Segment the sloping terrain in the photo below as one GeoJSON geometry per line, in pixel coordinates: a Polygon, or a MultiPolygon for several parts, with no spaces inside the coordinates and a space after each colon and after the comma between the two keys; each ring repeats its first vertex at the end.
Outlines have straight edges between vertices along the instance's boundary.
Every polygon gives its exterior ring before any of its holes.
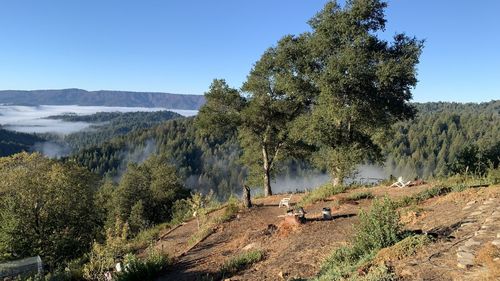
{"type": "MultiPolygon", "coordinates": [[[[190,249],[186,242],[197,229],[197,223],[193,220],[164,235],[157,246],[170,253],[176,261],[171,270],[161,277],[160,280],[197,280],[216,274],[225,261],[247,249],[261,249],[267,254],[265,259],[231,277],[230,280],[288,280],[294,278],[309,278],[317,274],[324,259],[330,255],[334,249],[349,242],[353,232],[353,225],[357,224],[359,211],[370,207],[371,199],[351,200],[342,200],[355,193],[370,192],[376,197],[387,196],[394,199],[415,194],[429,188],[428,184],[404,189],[397,188],[379,187],[351,190],[305,207],[307,220],[305,224],[297,225],[284,223],[285,208],[279,208],[278,203],[284,195],[280,195],[254,200],[256,206],[249,210],[240,211],[235,219],[217,226],[214,233],[190,249]],[[334,220],[329,221],[321,220],[321,211],[323,207],[332,207],[334,220]]],[[[498,280],[492,273],[491,269],[477,258],[492,242],[497,246],[500,241],[500,186],[470,189],[427,200],[421,204],[400,209],[406,229],[432,234],[437,238],[433,243],[419,250],[417,254],[400,260],[388,260],[386,262],[402,280],[498,280]]],[[[294,195],[292,202],[297,202],[302,195],[294,195]]]]}
{"type": "MultiPolygon", "coordinates": [[[[197,228],[193,220],[162,237],[159,245],[177,259],[171,271],[162,276],[159,280],[196,280],[216,273],[224,262],[246,249],[262,249],[266,254],[266,258],[234,276],[230,280],[287,280],[293,278],[306,278],[314,276],[319,270],[323,260],[336,248],[347,243],[352,235],[354,225],[358,220],[357,216],[360,210],[370,208],[371,199],[351,200],[338,201],[355,193],[369,191],[376,197],[388,196],[392,198],[397,198],[418,193],[429,188],[427,185],[402,189],[398,188],[380,187],[352,190],[305,207],[308,219],[306,223],[298,226],[283,223],[284,208],[278,208],[278,203],[283,195],[255,200],[256,206],[249,210],[240,211],[235,219],[219,225],[213,234],[185,253],[187,241],[197,228]],[[322,207],[332,207],[334,219],[330,221],[320,220],[322,207]]],[[[484,280],[491,273],[487,267],[479,263],[476,258],[483,248],[492,242],[498,243],[500,231],[500,187],[494,187],[470,189],[427,200],[419,205],[401,209],[402,217],[407,229],[431,233],[438,238],[432,244],[419,250],[416,255],[401,260],[387,261],[398,275],[406,280],[478,280],[484,280]]],[[[301,195],[294,195],[292,202],[299,200],[301,195]]]]}

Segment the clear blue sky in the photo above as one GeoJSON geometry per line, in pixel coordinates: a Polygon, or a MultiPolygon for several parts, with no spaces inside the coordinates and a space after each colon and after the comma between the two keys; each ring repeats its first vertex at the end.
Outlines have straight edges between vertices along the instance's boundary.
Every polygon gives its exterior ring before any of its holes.
{"type": "MultiPolygon", "coordinates": [[[[240,87],[252,65],[267,47],[272,45],[285,34],[298,34],[309,29],[306,23],[324,4],[325,0],[256,0],[248,1],[226,0],[200,1],[172,0],[138,0],[134,1],[116,0],[1,0],[0,8],[0,89],[53,89],[75,87],[91,90],[106,89],[116,90],[157,91],[192,94],[203,94],[213,78],[224,78],[234,87],[240,87]]],[[[414,101],[487,101],[500,98],[500,1],[494,0],[470,1],[442,0],[391,0],[386,12],[388,22],[386,35],[388,39],[396,32],[403,32],[427,40],[419,68],[419,83],[414,92],[414,101]]]]}

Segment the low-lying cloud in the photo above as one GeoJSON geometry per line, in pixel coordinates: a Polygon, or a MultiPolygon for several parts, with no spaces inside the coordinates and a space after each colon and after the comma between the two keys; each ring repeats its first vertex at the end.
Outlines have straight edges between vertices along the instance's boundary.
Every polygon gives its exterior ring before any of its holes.
{"type": "Polygon", "coordinates": [[[27,133],[51,133],[63,135],[77,132],[87,128],[93,124],[84,122],[70,122],[53,119],[46,119],[46,117],[71,113],[79,115],[90,115],[99,112],[130,112],[145,111],[149,112],[165,110],[169,110],[180,114],[184,116],[192,116],[197,114],[197,110],[183,110],[160,108],[130,107],[87,106],[67,105],[62,106],[58,105],[23,106],[0,105],[0,125],[4,128],[10,130],[27,133]]]}

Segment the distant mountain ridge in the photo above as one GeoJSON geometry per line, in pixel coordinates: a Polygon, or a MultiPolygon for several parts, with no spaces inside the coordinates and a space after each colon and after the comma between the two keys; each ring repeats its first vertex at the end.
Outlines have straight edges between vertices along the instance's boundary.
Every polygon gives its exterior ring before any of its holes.
{"type": "Polygon", "coordinates": [[[108,91],[110,90],[88,91],[81,89],[62,89],[58,90],[0,90],[0,103],[6,104],[35,106],[38,105],[69,105],[92,106],[110,106],[133,107],[160,107],[172,109],[197,110],[204,104],[204,95],[194,95],[176,94],[157,92],[108,91]]]}

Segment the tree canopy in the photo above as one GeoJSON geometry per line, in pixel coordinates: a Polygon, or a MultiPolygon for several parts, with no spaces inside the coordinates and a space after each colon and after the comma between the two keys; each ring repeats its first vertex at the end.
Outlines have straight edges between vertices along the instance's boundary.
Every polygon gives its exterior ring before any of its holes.
{"type": "Polygon", "coordinates": [[[90,249],[91,243],[98,229],[99,223],[93,198],[98,186],[98,178],[93,174],[71,162],[63,163],[48,159],[39,154],[20,153],[9,157],[0,158],[0,232],[0,259],[13,259],[22,257],[39,255],[43,256],[47,263],[52,266],[67,260],[78,257],[90,249]]]}

